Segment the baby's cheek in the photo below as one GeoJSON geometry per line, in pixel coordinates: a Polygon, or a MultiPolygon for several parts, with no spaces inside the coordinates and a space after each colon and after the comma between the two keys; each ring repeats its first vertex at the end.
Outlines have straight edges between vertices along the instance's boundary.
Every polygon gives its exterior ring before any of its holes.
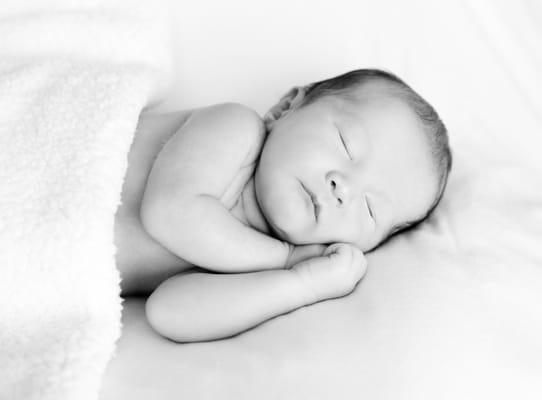
{"type": "Polygon", "coordinates": [[[355,223],[351,220],[338,224],[337,224],[334,230],[336,233],[333,238],[335,240],[329,241],[337,243],[340,242],[350,243],[363,251],[365,251],[372,247],[377,240],[374,229],[373,227],[359,223],[355,223]]]}

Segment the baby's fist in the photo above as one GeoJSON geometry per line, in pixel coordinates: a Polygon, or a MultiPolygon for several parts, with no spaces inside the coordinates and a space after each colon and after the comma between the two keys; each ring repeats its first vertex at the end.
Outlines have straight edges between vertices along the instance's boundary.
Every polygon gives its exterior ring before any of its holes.
{"type": "Polygon", "coordinates": [[[367,262],[363,252],[353,245],[348,243],[335,243],[328,246],[325,250],[322,256],[302,261],[292,267],[292,271],[297,274],[314,295],[314,301],[318,301],[328,299],[344,296],[352,292],[358,282],[365,274],[367,267],[367,262]]]}

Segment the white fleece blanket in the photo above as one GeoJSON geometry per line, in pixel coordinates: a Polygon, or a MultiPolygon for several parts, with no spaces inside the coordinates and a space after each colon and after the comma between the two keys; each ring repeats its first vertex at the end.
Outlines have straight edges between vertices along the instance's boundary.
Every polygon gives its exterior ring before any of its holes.
{"type": "Polygon", "coordinates": [[[0,399],[95,399],[103,372],[120,334],[121,304],[118,273],[114,264],[113,225],[127,163],[127,155],[141,110],[160,98],[170,73],[168,39],[155,4],[149,10],[134,1],[27,1],[2,3],[0,14],[0,367],[0,399]]]}

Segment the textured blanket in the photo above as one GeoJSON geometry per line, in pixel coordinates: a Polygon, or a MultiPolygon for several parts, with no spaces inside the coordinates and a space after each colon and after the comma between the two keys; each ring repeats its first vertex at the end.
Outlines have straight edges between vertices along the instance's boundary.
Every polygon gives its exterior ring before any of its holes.
{"type": "Polygon", "coordinates": [[[155,1],[150,10],[133,1],[74,2],[60,1],[27,2],[23,4],[3,3],[0,15],[0,367],[0,399],[96,399],[105,365],[113,354],[120,331],[121,303],[118,274],[114,262],[113,226],[127,164],[127,156],[140,113],[144,107],[159,100],[171,73],[166,29],[155,1]]]}

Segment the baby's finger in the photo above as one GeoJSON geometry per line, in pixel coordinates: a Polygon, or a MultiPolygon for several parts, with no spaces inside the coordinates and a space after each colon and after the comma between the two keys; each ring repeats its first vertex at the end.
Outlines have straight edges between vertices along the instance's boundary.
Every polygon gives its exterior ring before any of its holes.
{"type": "Polygon", "coordinates": [[[338,242],[331,245],[327,247],[326,252],[325,250],[324,255],[331,259],[338,258],[343,258],[343,262],[348,264],[348,263],[352,262],[353,253],[352,250],[352,245],[346,243],[342,243],[338,242]]]}
{"type": "Polygon", "coordinates": [[[334,254],[338,254],[340,252],[344,252],[343,245],[343,243],[334,243],[330,245],[328,245],[323,254],[323,256],[329,256],[334,254]]]}
{"type": "Polygon", "coordinates": [[[337,265],[341,265],[346,268],[350,267],[354,261],[354,247],[347,243],[334,243],[326,249],[326,254],[330,261],[337,265]]]}

